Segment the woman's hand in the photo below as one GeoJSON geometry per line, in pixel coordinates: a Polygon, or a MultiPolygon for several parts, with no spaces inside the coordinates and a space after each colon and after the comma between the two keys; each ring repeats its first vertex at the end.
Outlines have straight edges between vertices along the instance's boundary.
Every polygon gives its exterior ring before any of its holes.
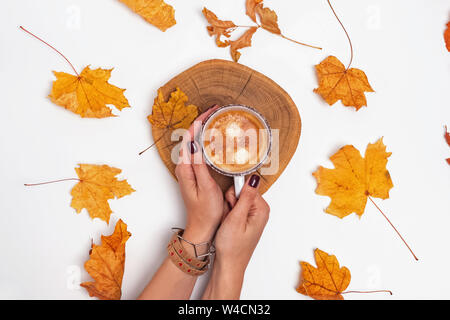
{"type": "Polygon", "coordinates": [[[204,299],[239,299],[241,289],[245,270],[260,238],[268,220],[270,208],[258,191],[259,179],[259,175],[252,175],[245,185],[238,200],[235,195],[234,187],[230,188],[225,195],[225,197],[232,209],[225,217],[217,233],[215,242],[216,250],[216,257],[212,276],[204,295],[204,299]]]}
{"type": "Polygon", "coordinates": [[[205,163],[201,148],[195,138],[200,131],[203,121],[219,106],[213,106],[197,118],[189,130],[184,136],[180,152],[180,162],[177,166],[175,171],[185,205],[187,214],[187,222],[183,238],[194,243],[200,243],[212,240],[219,224],[223,216],[228,210],[228,206],[224,200],[222,190],[211,176],[205,163]]]}

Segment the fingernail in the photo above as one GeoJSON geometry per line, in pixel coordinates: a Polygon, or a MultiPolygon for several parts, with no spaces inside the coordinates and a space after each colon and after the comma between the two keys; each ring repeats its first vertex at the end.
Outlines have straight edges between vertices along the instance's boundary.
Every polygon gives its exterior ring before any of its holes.
{"type": "Polygon", "coordinates": [[[189,146],[191,154],[192,154],[196,153],[198,149],[197,148],[196,143],[195,145],[195,141],[191,141],[189,144],[189,146]]]}
{"type": "Polygon", "coordinates": [[[252,188],[257,188],[259,184],[260,180],[260,177],[258,176],[259,175],[253,174],[249,180],[249,186],[254,187],[252,188]]]}

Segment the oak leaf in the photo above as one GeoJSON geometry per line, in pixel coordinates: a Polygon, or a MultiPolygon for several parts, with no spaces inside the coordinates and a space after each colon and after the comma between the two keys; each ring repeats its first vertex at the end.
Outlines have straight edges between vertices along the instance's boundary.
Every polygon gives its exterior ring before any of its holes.
{"type": "Polygon", "coordinates": [[[119,0],[123,3],[136,13],[143,17],[146,21],[155,26],[164,32],[169,28],[176,24],[175,16],[175,11],[173,7],[167,4],[162,0],[119,0]]]}
{"type": "Polygon", "coordinates": [[[301,268],[300,284],[296,290],[301,294],[309,296],[314,299],[321,300],[344,300],[342,294],[348,286],[351,280],[351,275],[349,270],[345,267],[340,267],[339,263],[336,257],[318,249],[314,251],[315,260],[317,265],[317,269],[307,262],[300,262],[301,268]]]}
{"type": "MultiPolygon", "coordinates": [[[[447,130],[447,126],[445,126],[445,132],[444,136],[446,141],[449,146],[450,146],[450,134],[447,130]]],[[[449,165],[450,165],[450,158],[447,158],[446,160],[449,165]]]]}
{"type": "Polygon", "coordinates": [[[366,98],[364,92],[374,92],[365,74],[362,70],[354,68],[347,69],[335,56],[329,56],[319,64],[315,66],[319,83],[319,87],[313,90],[317,93],[330,105],[332,105],[340,99],[345,106],[352,106],[359,110],[362,106],[366,106],[367,104],[366,98]]]}
{"type": "Polygon", "coordinates": [[[252,20],[252,21],[256,23],[257,22],[256,17],[256,6],[264,0],[246,0],[246,13],[252,20]]]}
{"type": "Polygon", "coordinates": [[[198,114],[198,108],[194,105],[186,105],[188,99],[187,95],[178,88],[173,92],[172,92],[168,101],[166,103],[161,89],[158,90],[158,94],[154,101],[154,104],[152,108],[152,114],[147,117],[149,121],[154,127],[172,129],[182,128],[186,129],[190,127],[191,123],[194,121],[198,114]]]}
{"type": "Polygon", "coordinates": [[[87,65],[78,77],[64,72],[54,72],[56,79],[53,83],[52,89],[49,97],[52,102],[69,110],[83,117],[94,118],[101,118],[114,116],[107,105],[113,105],[120,110],[129,106],[128,101],[122,92],[126,91],[108,83],[112,69],[109,70],[100,68],[93,70],[87,65]]]}
{"type": "Polygon", "coordinates": [[[108,202],[109,199],[120,198],[130,194],[135,191],[126,180],[118,180],[115,176],[121,173],[120,169],[115,168],[104,165],[79,164],[79,168],[74,168],[79,178],[79,183],[76,184],[71,191],[72,199],[71,205],[79,214],[84,207],[92,218],[99,218],[109,223],[110,217],[112,211],[108,202]]]}
{"type": "Polygon", "coordinates": [[[241,37],[234,41],[230,41],[230,52],[233,59],[236,63],[238,61],[241,55],[241,54],[238,50],[246,47],[250,47],[251,45],[251,41],[254,34],[258,29],[258,27],[250,27],[241,37]]]}
{"type": "Polygon", "coordinates": [[[265,6],[264,8],[262,3],[261,3],[256,6],[256,13],[257,11],[259,18],[260,16],[260,23],[262,28],[272,33],[279,35],[281,35],[281,30],[279,29],[278,22],[277,23],[278,19],[276,12],[266,7],[265,6]]]}
{"type": "Polygon", "coordinates": [[[392,154],[386,151],[386,147],[383,142],[381,137],[376,143],[368,145],[363,159],[360,153],[353,145],[346,145],[329,158],[336,168],[330,169],[320,166],[318,170],[312,174],[317,180],[316,194],[330,196],[331,202],[324,212],[343,218],[354,212],[360,217],[364,212],[368,196],[384,199],[389,198],[389,191],[393,186],[389,172],[386,168],[388,157],[392,154]]]}
{"type": "Polygon", "coordinates": [[[211,11],[204,7],[202,12],[210,25],[211,26],[207,26],[207,30],[210,36],[216,36],[216,45],[219,47],[226,47],[231,44],[228,40],[222,41],[220,37],[224,36],[229,39],[231,33],[233,29],[237,27],[232,21],[226,21],[218,19],[216,15],[211,11]]]}
{"type": "Polygon", "coordinates": [[[446,26],[447,26],[446,30],[444,32],[444,38],[447,50],[450,52],[450,21],[449,21],[446,26]]]}
{"type": "Polygon", "coordinates": [[[91,297],[95,296],[102,300],[120,300],[122,292],[121,290],[125,263],[125,246],[127,241],[130,237],[131,233],[127,231],[127,225],[120,219],[116,224],[114,232],[109,236],[101,236],[101,245],[97,245],[93,244],[89,256],[89,260],[84,264],[85,269],[95,281],[91,282],[84,282],[80,285],[85,288],[91,297]]]}

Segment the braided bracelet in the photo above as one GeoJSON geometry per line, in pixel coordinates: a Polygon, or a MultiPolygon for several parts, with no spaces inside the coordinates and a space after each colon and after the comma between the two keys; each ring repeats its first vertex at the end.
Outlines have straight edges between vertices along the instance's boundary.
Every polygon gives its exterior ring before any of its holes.
{"type": "Polygon", "coordinates": [[[195,276],[203,274],[208,270],[209,265],[210,261],[210,257],[214,252],[213,246],[209,243],[199,244],[208,246],[208,252],[202,256],[197,255],[196,244],[191,243],[181,237],[184,231],[185,230],[177,228],[172,228],[176,231],[172,237],[167,247],[168,254],[171,260],[179,269],[188,274],[195,276]],[[195,257],[191,255],[187,252],[183,246],[182,241],[184,241],[190,244],[194,247],[195,257]],[[207,256],[206,260],[200,260],[200,258],[207,256]]]}

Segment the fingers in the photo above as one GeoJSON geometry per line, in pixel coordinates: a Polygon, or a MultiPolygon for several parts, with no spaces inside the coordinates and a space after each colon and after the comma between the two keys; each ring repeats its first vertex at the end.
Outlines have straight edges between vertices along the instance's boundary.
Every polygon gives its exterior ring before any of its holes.
{"type": "Polygon", "coordinates": [[[201,185],[210,184],[213,180],[210,176],[201,152],[197,152],[200,150],[199,144],[195,142],[195,136],[200,132],[203,121],[220,106],[216,105],[207,110],[199,116],[197,118],[186,132],[183,137],[180,150],[180,160],[175,171],[176,176],[182,187],[185,185],[188,188],[196,187],[199,182],[201,185]],[[200,182],[196,181],[200,179],[200,182]]]}
{"type": "MultiPolygon", "coordinates": [[[[246,223],[250,210],[254,204],[254,200],[259,196],[260,197],[258,188],[259,182],[260,177],[258,175],[254,174],[247,180],[233,209],[230,213],[229,216],[237,222],[242,224],[246,223]]],[[[229,194],[229,198],[233,195],[229,194]]]]}
{"type": "Polygon", "coordinates": [[[235,208],[234,207],[237,201],[237,197],[236,197],[234,185],[230,185],[232,186],[226,191],[225,196],[226,201],[227,201],[231,208],[235,208]]]}
{"type": "Polygon", "coordinates": [[[218,109],[220,106],[216,105],[207,110],[199,116],[191,126],[189,130],[189,135],[191,139],[191,145],[190,150],[192,155],[191,162],[193,168],[197,183],[198,188],[203,190],[207,190],[210,188],[215,186],[215,181],[211,176],[202,153],[201,148],[196,139],[201,130],[203,123],[211,113],[218,109]]]}

